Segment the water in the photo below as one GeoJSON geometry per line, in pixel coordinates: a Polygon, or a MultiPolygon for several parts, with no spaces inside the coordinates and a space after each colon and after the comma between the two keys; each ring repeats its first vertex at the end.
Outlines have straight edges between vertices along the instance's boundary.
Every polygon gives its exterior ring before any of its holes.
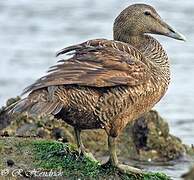
{"type": "MultiPolygon", "coordinates": [[[[130,3],[138,2],[140,1],[116,0],[99,1],[95,0],[74,0],[68,1],[60,0],[56,1],[50,0],[0,0],[0,53],[1,57],[0,64],[0,105],[4,104],[7,98],[19,95],[24,88],[35,81],[38,77],[42,76],[47,69],[56,62],[55,52],[63,47],[90,39],[97,38],[112,38],[112,27],[113,21],[120,11],[130,3]]],[[[185,43],[163,37],[157,37],[166,49],[171,60],[172,80],[170,87],[166,95],[156,107],[156,108],[168,121],[171,127],[171,132],[181,138],[184,143],[190,144],[194,143],[193,139],[194,133],[194,110],[193,112],[194,100],[192,97],[194,93],[194,59],[193,55],[194,43],[194,1],[190,0],[185,1],[181,0],[174,1],[162,0],[164,1],[152,0],[146,0],[142,2],[153,5],[164,19],[187,37],[187,42],[185,43]]],[[[182,162],[172,166],[156,166],[155,168],[166,172],[174,177],[175,179],[179,177],[181,173],[185,172],[190,163],[182,162]]]]}

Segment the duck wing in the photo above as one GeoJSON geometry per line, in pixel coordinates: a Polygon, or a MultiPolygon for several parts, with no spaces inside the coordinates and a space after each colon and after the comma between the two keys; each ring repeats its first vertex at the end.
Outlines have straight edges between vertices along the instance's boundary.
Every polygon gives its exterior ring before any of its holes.
{"type": "Polygon", "coordinates": [[[57,65],[51,67],[47,75],[39,79],[33,84],[28,87],[24,90],[24,94],[39,89],[51,86],[66,85],[75,85],[95,87],[109,87],[121,85],[136,86],[142,84],[146,82],[150,79],[150,73],[149,69],[146,64],[142,61],[143,57],[136,49],[132,49],[128,44],[114,41],[104,40],[92,40],[89,42],[85,42],[85,43],[69,47],[66,48],[60,51],[57,55],[66,53],[74,50],[73,57],[66,60],[60,60],[57,65]],[[128,48],[128,52],[126,51],[128,48]]]}

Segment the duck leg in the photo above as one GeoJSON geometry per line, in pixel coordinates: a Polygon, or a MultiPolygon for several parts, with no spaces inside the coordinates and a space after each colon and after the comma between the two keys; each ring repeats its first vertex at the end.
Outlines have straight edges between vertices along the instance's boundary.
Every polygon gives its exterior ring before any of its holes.
{"type": "Polygon", "coordinates": [[[110,159],[109,160],[112,166],[116,167],[117,169],[118,167],[118,170],[124,173],[128,173],[129,174],[134,173],[138,174],[143,172],[140,169],[132,167],[127,165],[121,164],[118,163],[118,160],[116,152],[116,138],[114,138],[110,136],[108,136],[108,146],[110,155],[110,159]]]}
{"type": "Polygon", "coordinates": [[[87,153],[85,150],[85,148],[82,142],[81,135],[81,130],[76,128],[74,128],[75,135],[77,143],[78,150],[79,156],[85,156],[96,162],[98,162],[95,158],[92,153],[87,153]]]}
{"type": "Polygon", "coordinates": [[[76,128],[74,128],[75,135],[78,149],[79,155],[86,155],[85,148],[82,142],[81,135],[81,130],[76,128]]]}

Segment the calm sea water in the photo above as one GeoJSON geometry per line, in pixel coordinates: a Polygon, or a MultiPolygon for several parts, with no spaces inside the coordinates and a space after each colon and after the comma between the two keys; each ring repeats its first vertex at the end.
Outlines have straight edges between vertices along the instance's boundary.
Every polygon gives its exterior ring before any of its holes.
{"type": "MultiPolygon", "coordinates": [[[[59,49],[63,47],[90,39],[97,38],[112,38],[112,28],[113,20],[123,8],[132,3],[140,1],[128,0],[108,0],[104,1],[94,0],[70,0],[72,1],[60,0],[55,1],[51,0],[0,0],[0,53],[1,57],[0,64],[0,105],[4,104],[7,98],[13,97],[19,95],[26,86],[32,83],[38,78],[43,75],[46,70],[58,60],[55,57],[55,52],[59,49]]],[[[184,0],[171,1],[165,0],[161,1],[155,0],[146,0],[142,3],[147,3],[153,5],[164,19],[187,37],[187,42],[185,43],[164,37],[157,37],[166,49],[171,60],[172,80],[170,87],[166,95],[156,107],[163,117],[167,119],[171,127],[171,132],[175,135],[179,136],[185,143],[190,144],[194,143],[193,137],[194,135],[194,76],[194,1],[190,0],[184,0]]],[[[186,162],[182,162],[172,166],[155,166],[155,170],[160,170],[168,173],[177,179],[183,171],[184,173],[190,164],[186,162]]]]}

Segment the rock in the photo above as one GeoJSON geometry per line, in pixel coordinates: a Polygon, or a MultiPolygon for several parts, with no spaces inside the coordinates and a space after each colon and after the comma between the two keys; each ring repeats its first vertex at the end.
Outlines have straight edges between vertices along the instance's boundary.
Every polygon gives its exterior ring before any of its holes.
{"type": "Polygon", "coordinates": [[[5,109],[19,100],[20,100],[20,98],[18,95],[16,98],[12,98],[8,99],[6,103],[6,107],[2,106],[4,107],[0,108],[0,130],[6,127],[10,124],[13,119],[9,117],[5,110],[5,109]]]}
{"type": "Polygon", "coordinates": [[[22,179],[26,178],[41,179],[45,178],[60,179],[92,179],[107,180],[112,179],[141,180],[145,179],[154,180],[170,180],[170,178],[164,174],[160,173],[147,173],[139,175],[128,175],[120,172],[116,169],[112,167],[104,168],[100,166],[99,162],[94,161],[87,157],[83,156],[78,156],[78,152],[72,144],[68,143],[64,143],[58,142],[54,140],[45,140],[37,138],[29,138],[7,137],[0,138],[0,179],[6,179],[17,178],[22,179]]]}
{"type": "Polygon", "coordinates": [[[184,155],[186,151],[185,145],[183,145],[180,139],[174,136],[169,133],[169,127],[167,122],[155,111],[152,110],[148,113],[142,118],[141,118],[133,123],[132,127],[133,141],[134,141],[136,148],[138,152],[138,159],[145,160],[152,159],[150,160],[167,161],[177,159],[184,155]]]}
{"type": "Polygon", "coordinates": [[[7,166],[11,166],[11,168],[14,164],[14,161],[10,159],[8,159],[7,162],[7,166]]]}
{"type": "MultiPolygon", "coordinates": [[[[135,121],[128,125],[124,131],[120,136],[118,140],[118,153],[120,160],[133,159],[144,161],[167,161],[177,159],[184,155],[186,152],[190,152],[191,148],[183,144],[180,139],[174,136],[169,133],[169,127],[167,123],[156,111],[152,110],[143,117],[135,121]]],[[[63,121],[54,119],[54,117],[50,116],[42,118],[37,118],[27,117],[26,114],[20,114],[13,117],[12,116],[12,120],[7,120],[12,123],[6,128],[1,131],[0,134],[5,134],[5,132],[10,136],[12,136],[37,137],[60,140],[60,141],[65,142],[75,143],[72,127],[67,124],[63,121]]],[[[107,138],[106,134],[104,130],[94,130],[90,131],[82,131],[82,135],[84,144],[88,150],[94,154],[99,160],[105,160],[105,158],[108,154],[107,149],[107,138]]]]}

